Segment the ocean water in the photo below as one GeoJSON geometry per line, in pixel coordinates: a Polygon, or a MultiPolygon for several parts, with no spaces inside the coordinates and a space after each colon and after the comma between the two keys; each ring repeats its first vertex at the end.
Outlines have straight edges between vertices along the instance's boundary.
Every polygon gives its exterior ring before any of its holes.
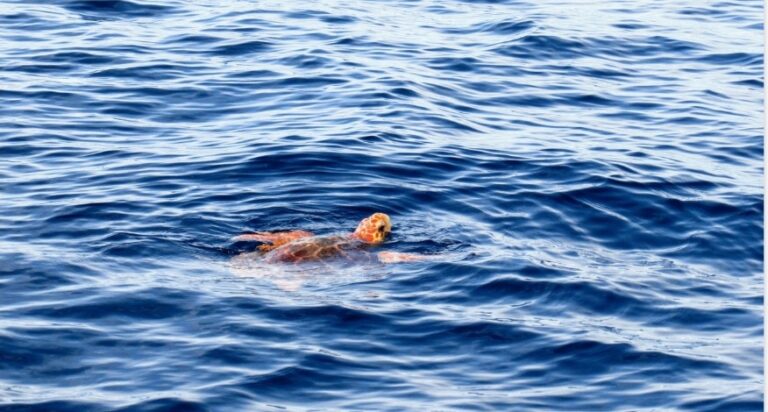
{"type": "Polygon", "coordinates": [[[760,411],[763,406],[763,13],[761,1],[414,1],[361,2],[52,0],[0,2],[0,411],[460,410],[497,411],[760,411]],[[393,235],[380,249],[435,255],[431,261],[388,265],[352,261],[288,268],[255,262],[246,270],[235,270],[231,259],[258,246],[229,239],[248,231],[302,229],[321,234],[350,232],[361,218],[379,210],[393,217],[393,235]]]}

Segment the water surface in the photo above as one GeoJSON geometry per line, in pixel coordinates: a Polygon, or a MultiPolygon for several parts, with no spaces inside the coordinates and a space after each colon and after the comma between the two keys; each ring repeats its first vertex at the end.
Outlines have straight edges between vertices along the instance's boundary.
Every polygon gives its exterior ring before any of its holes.
{"type": "Polygon", "coordinates": [[[180,2],[60,0],[0,3],[0,355],[0,410],[146,411],[163,410],[483,410],[570,411],[645,410],[739,411],[762,410],[763,367],[762,10],[760,2],[615,1],[611,2],[503,1],[277,2],[218,1],[180,2]],[[318,273],[293,292],[267,276],[242,277],[230,270],[230,258],[257,245],[229,242],[232,236],[252,230],[304,229],[323,234],[352,230],[360,219],[377,210],[392,215],[395,232],[383,249],[445,255],[441,261],[390,266],[362,265],[318,273]]]}

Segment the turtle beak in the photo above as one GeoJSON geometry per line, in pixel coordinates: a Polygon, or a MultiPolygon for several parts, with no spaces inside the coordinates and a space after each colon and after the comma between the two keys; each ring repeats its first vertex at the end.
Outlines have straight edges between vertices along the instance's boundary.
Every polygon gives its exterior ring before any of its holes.
{"type": "Polygon", "coordinates": [[[381,213],[379,221],[377,224],[375,236],[377,243],[383,242],[391,231],[392,226],[391,221],[388,215],[381,213]]]}
{"type": "Polygon", "coordinates": [[[385,229],[387,228],[383,225],[380,225],[377,229],[376,234],[373,236],[376,238],[377,242],[382,242],[385,240],[387,236],[390,232],[385,229]]]}

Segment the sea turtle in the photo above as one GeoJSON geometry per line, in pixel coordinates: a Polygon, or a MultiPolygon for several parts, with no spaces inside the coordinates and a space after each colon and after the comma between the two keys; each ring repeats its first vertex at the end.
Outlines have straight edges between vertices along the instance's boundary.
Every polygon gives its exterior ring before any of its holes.
{"type": "Polygon", "coordinates": [[[392,227],[390,217],[383,213],[375,213],[361,221],[353,233],[338,235],[317,236],[310,232],[302,230],[275,232],[259,232],[235,236],[232,241],[253,241],[262,242],[257,251],[240,254],[232,258],[230,268],[236,276],[266,278],[283,290],[296,291],[307,280],[325,274],[332,274],[335,279],[346,277],[345,275],[356,276],[380,272],[373,267],[363,265],[368,264],[409,262],[429,259],[433,256],[386,251],[371,253],[370,248],[384,242],[392,227]],[[349,263],[357,264],[350,267],[349,263]]]}
{"type": "Polygon", "coordinates": [[[252,241],[265,242],[259,247],[260,253],[255,257],[260,257],[263,262],[270,263],[299,263],[334,258],[364,260],[376,260],[382,263],[393,263],[413,261],[426,259],[427,256],[410,253],[388,252],[384,251],[372,254],[368,251],[369,247],[383,243],[391,231],[392,227],[390,217],[384,213],[375,213],[360,222],[354,232],[343,235],[317,236],[310,232],[301,230],[278,232],[258,232],[250,234],[245,234],[234,237],[232,241],[252,241]]]}

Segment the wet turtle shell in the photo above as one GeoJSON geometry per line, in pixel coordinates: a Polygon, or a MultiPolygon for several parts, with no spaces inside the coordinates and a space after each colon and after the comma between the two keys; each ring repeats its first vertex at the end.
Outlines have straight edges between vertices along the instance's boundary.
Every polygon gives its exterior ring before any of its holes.
{"type": "Polygon", "coordinates": [[[348,236],[317,236],[296,240],[278,247],[268,252],[264,256],[264,260],[268,263],[286,262],[287,263],[299,263],[307,261],[313,261],[333,259],[340,259],[358,262],[375,260],[373,255],[366,251],[369,245],[365,243],[348,236]]]}

